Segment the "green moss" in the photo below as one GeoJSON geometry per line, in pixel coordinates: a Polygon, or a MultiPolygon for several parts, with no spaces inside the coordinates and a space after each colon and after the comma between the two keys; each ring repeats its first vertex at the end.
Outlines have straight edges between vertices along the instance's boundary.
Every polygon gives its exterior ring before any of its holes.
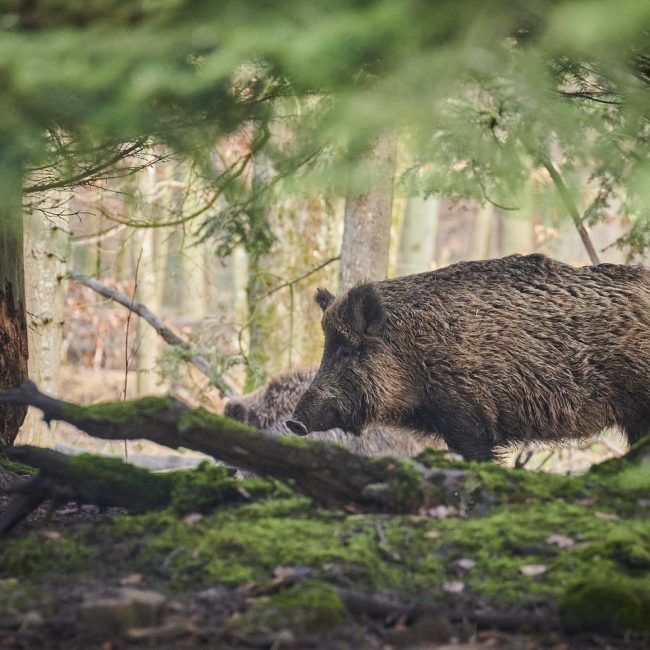
{"type": "Polygon", "coordinates": [[[118,459],[100,457],[87,454],[68,458],[68,467],[66,471],[72,485],[83,485],[92,502],[102,505],[122,505],[138,511],[163,508],[169,504],[174,481],[171,474],[155,474],[125,463],[118,459]]]}
{"type": "Polygon", "coordinates": [[[625,566],[635,569],[643,569],[650,570],[650,527],[644,522],[632,522],[623,528],[616,530],[605,539],[603,552],[625,566]]]}
{"type": "Polygon", "coordinates": [[[10,459],[4,454],[0,453],[0,468],[19,476],[32,476],[38,473],[36,469],[10,459]]]}
{"type": "Polygon", "coordinates": [[[84,406],[66,404],[64,408],[66,417],[74,420],[89,419],[107,420],[114,423],[130,422],[141,417],[154,418],[170,411],[175,407],[176,403],[171,397],[159,397],[149,396],[141,399],[121,402],[116,401],[84,406]]]}
{"type": "MultiPolygon", "coordinates": [[[[650,576],[650,519],[642,519],[637,503],[610,473],[589,473],[575,478],[509,470],[488,464],[454,462],[454,467],[463,471],[465,489],[476,504],[467,517],[430,518],[391,515],[351,514],[318,508],[312,501],[275,482],[256,479],[237,483],[221,468],[205,464],[196,471],[167,474],[173,501],[172,508],[143,515],[119,517],[110,522],[62,532],[61,540],[46,540],[34,533],[4,540],[0,563],[0,574],[33,584],[58,575],[77,580],[100,571],[109,580],[136,572],[155,577],[171,589],[184,590],[217,583],[233,587],[250,580],[262,586],[272,583],[277,566],[309,566],[319,583],[344,582],[353,589],[377,592],[389,591],[408,602],[441,597],[444,581],[463,580],[466,592],[498,603],[555,602],[575,595],[565,591],[566,584],[597,586],[604,582],[617,586],[621,610],[632,611],[630,622],[621,615],[607,625],[612,629],[635,629],[639,611],[645,612],[645,592],[650,576]],[[211,512],[195,523],[187,522],[177,516],[182,511],[211,512]],[[558,534],[571,538],[574,544],[563,549],[547,539],[558,534]],[[543,564],[547,571],[532,578],[521,569],[532,564],[543,564]],[[473,559],[474,566],[459,575],[457,559],[473,559]],[[598,510],[618,513],[621,520],[604,520],[596,515],[598,510]],[[238,503],[243,491],[247,503],[238,503]]],[[[393,462],[390,479],[378,486],[403,506],[410,503],[419,488],[420,468],[412,461],[393,462]]],[[[261,612],[278,608],[266,600],[244,625],[254,630],[271,624],[261,612]]],[[[588,600],[591,590],[575,588],[579,598],[588,600]]],[[[99,470],[111,474],[110,463],[99,470]]],[[[84,471],[98,471],[90,463],[84,471]]]]}
{"type": "Polygon", "coordinates": [[[397,462],[394,468],[390,473],[390,477],[387,483],[389,500],[392,507],[396,512],[405,511],[403,512],[412,511],[414,504],[418,503],[421,499],[421,494],[422,476],[413,463],[409,459],[404,459],[397,462]]]}
{"type": "Polygon", "coordinates": [[[243,634],[253,634],[277,632],[283,629],[289,629],[298,634],[326,633],[348,621],[347,611],[336,589],[329,584],[316,580],[309,580],[271,596],[259,598],[246,612],[231,619],[230,626],[243,634]]]}
{"type": "Polygon", "coordinates": [[[63,575],[74,573],[82,569],[93,555],[91,549],[83,542],[74,535],[62,535],[55,538],[45,537],[36,534],[3,540],[2,552],[0,556],[0,578],[29,578],[35,575],[43,576],[55,572],[59,572],[63,575]]]}
{"type": "Polygon", "coordinates": [[[17,611],[22,612],[31,609],[36,605],[41,605],[43,600],[42,594],[39,590],[28,584],[23,584],[14,578],[8,578],[0,580],[0,617],[8,616],[17,611]]]}
{"type": "Polygon", "coordinates": [[[627,492],[647,495],[650,494],[650,463],[645,462],[638,466],[626,469],[619,474],[617,478],[617,486],[621,489],[627,492]]]}
{"type": "Polygon", "coordinates": [[[255,429],[237,420],[208,411],[201,407],[196,409],[188,409],[181,414],[178,423],[178,430],[181,432],[194,428],[210,428],[216,431],[226,431],[230,433],[258,433],[255,429]]]}
{"type": "Polygon", "coordinates": [[[559,610],[564,624],[571,632],[591,632],[614,635],[622,635],[629,632],[637,632],[650,634],[650,580],[641,580],[623,579],[619,576],[610,575],[577,582],[568,588],[559,600],[559,610]]]}
{"type": "MultiPolygon", "coordinates": [[[[206,462],[194,470],[190,471],[180,471],[170,475],[174,483],[171,500],[173,510],[178,513],[198,512],[205,513],[212,511],[221,505],[242,502],[269,497],[277,493],[279,485],[274,482],[261,479],[252,479],[241,481],[229,475],[225,467],[212,465],[206,462]]],[[[283,493],[291,494],[287,487],[283,493]]]]}

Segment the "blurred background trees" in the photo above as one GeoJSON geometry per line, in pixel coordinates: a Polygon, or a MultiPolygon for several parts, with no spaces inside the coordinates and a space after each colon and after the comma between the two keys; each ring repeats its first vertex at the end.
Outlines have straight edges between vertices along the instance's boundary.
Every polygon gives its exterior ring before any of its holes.
{"type": "MultiPolygon", "coordinates": [[[[358,280],[433,269],[460,260],[539,251],[572,263],[644,261],[648,242],[648,118],[650,110],[650,6],[640,0],[539,0],[527,3],[439,1],[221,2],[174,0],[162,3],[101,1],[9,2],[1,8],[0,169],[3,190],[0,226],[2,305],[0,324],[5,387],[24,374],[25,350],[8,343],[12,331],[30,331],[31,374],[53,392],[90,400],[165,389],[219,409],[224,396],[186,363],[188,352],[165,345],[134,315],[64,277],[66,268],[89,275],[142,301],[190,341],[215,371],[243,390],[260,385],[271,374],[290,367],[314,365],[320,356],[319,309],[311,302],[315,287],[346,288],[358,280]],[[26,276],[28,306],[19,307],[26,276]],[[20,259],[25,229],[25,278],[20,259]]],[[[23,428],[24,438],[54,443],[34,424],[23,428]]],[[[4,428],[5,439],[12,440],[22,415],[15,411],[4,428]]]]}

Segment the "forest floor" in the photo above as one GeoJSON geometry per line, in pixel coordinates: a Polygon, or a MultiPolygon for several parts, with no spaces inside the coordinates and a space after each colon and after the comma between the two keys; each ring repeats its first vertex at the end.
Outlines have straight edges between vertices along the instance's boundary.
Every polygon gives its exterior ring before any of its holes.
{"type": "Polygon", "coordinates": [[[219,648],[458,648],[647,649],[650,614],[650,489],[647,454],[637,455],[634,463],[614,459],[577,478],[446,460],[440,453],[428,453],[420,462],[465,470],[480,486],[454,506],[439,506],[406,516],[323,509],[283,484],[256,478],[236,483],[242,494],[240,503],[215,507],[211,500],[215,486],[234,485],[223,469],[207,465],[186,474],[189,478],[169,509],[141,514],[65,503],[51,511],[41,507],[4,539],[0,565],[0,648],[176,648],[201,646],[219,648]]]}

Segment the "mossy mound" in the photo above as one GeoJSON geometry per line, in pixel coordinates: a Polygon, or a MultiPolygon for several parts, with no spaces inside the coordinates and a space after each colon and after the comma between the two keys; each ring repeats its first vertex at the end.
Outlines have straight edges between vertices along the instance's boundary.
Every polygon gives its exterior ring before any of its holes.
{"type": "Polygon", "coordinates": [[[577,582],[569,587],[559,601],[559,608],[563,622],[567,629],[573,632],[591,632],[612,635],[623,635],[629,633],[650,634],[650,579],[625,579],[619,576],[610,575],[577,582]]]}
{"type": "Polygon", "coordinates": [[[274,633],[287,628],[297,635],[327,633],[349,621],[346,608],[337,590],[327,583],[316,580],[309,580],[273,595],[259,598],[246,612],[234,616],[230,622],[229,628],[247,635],[274,633]]]}

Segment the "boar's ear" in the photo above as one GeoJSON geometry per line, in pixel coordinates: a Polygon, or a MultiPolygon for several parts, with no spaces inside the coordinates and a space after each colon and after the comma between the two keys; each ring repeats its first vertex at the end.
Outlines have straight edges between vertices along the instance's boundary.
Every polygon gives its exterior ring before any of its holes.
{"type": "Polygon", "coordinates": [[[321,308],[324,312],[331,304],[335,300],[335,296],[331,292],[326,289],[322,288],[318,288],[315,295],[315,301],[321,308]]]}
{"type": "Polygon", "coordinates": [[[370,283],[353,288],[349,293],[349,298],[352,308],[352,312],[353,326],[356,332],[363,338],[367,336],[375,336],[380,334],[385,321],[385,310],[380,297],[374,287],[370,283]]]}

